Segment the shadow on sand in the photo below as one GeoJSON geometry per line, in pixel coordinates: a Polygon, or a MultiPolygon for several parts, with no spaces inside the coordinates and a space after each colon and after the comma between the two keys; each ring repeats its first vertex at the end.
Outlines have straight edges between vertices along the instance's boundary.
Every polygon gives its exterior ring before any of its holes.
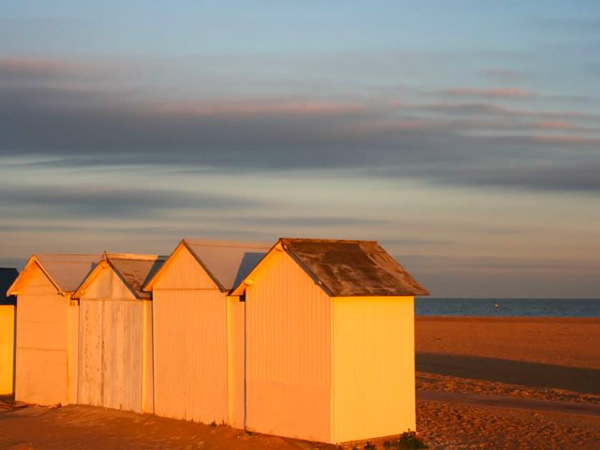
{"type": "Polygon", "coordinates": [[[416,353],[416,365],[417,371],[435,374],[522,385],[530,387],[563,389],[583,393],[600,394],[600,370],[553,365],[482,357],[459,355],[424,353],[416,353]]]}

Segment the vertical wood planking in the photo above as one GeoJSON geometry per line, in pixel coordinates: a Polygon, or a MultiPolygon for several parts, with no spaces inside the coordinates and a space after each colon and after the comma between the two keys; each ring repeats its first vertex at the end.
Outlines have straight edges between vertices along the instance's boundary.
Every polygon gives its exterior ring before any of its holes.
{"type": "Polygon", "coordinates": [[[414,302],[412,297],[348,297],[333,299],[334,387],[332,442],[339,442],[398,434],[410,429],[415,431],[414,312],[414,302]]]}
{"type": "Polygon", "coordinates": [[[68,309],[68,349],[67,359],[68,391],[68,403],[77,403],[78,373],[79,334],[79,307],[77,302],[71,301],[69,296],[67,299],[68,309]]]}
{"type": "Polygon", "coordinates": [[[228,297],[227,299],[228,351],[228,392],[229,422],[230,426],[241,429],[245,427],[245,315],[245,302],[241,302],[238,297],[228,297]]]}
{"type": "Polygon", "coordinates": [[[0,395],[13,394],[13,377],[14,373],[13,369],[14,353],[15,307],[12,305],[0,305],[0,395]]]}
{"type": "Polygon", "coordinates": [[[331,334],[331,300],[288,255],[282,252],[273,256],[253,285],[248,287],[246,293],[246,327],[247,427],[258,432],[327,442],[330,438],[331,334]]]}
{"type": "Polygon", "coordinates": [[[228,423],[227,370],[227,355],[226,296],[216,289],[155,289],[153,293],[155,312],[154,316],[155,388],[155,410],[158,415],[207,423],[228,423]]]}
{"type": "Polygon", "coordinates": [[[26,273],[22,290],[18,296],[16,350],[15,387],[15,399],[20,401],[45,405],[68,404],[68,367],[67,363],[68,347],[68,300],[60,294],[36,264],[26,273]]]}
{"type": "MultiPolygon", "coordinates": [[[[108,269],[93,282],[88,292],[80,298],[80,337],[79,360],[79,403],[133,411],[143,412],[143,398],[152,392],[147,384],[152,383],[151,372],[146,369],[152,365],[151,340],[147,339],[144,348],[144,333],[151,333],[150,329],[143,330],[150,322],[144,322],[144,313],[147,317],[151,314],[152,302],[136,299],[112,270],[108,269]],[[144,372],[148,378],[143,380],[144,372]]],[[[153,402],[146,397],[146,410],[153,402]]]]}

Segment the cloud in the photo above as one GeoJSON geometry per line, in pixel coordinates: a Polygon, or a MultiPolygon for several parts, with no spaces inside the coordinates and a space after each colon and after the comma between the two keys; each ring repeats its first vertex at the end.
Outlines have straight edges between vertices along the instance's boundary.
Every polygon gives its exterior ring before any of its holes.
{"type": "Polygon", "coordinates": [[[487,68],[489,69],[484,69],[480,72],[487,77],[492,78],[498,80],[510,80],[517,81],[526,79],[528,77],[525,73],[518,71],[509,69],[493,68],[487,68]]]}
{"type": "Polygon", "coordinates": [[[536,136],[535,138],[543,142],[548,143],[563,145],[563,144],[576,145],[582,145],[586,146],[590,145],[595,146],[600,146],[600,138],[596,138],[573,135],[554,135],[550,136],[536,136]]]}
{"type": "Polygon", "coordinates": [[[281,227],[313,227],[320,228],[356,226],[381,226],[389,224],[389,221],[372,218],[343,217],[311,216],[292,216],[288,217],[276,216],[278,217],[267,216],[259,217],[254,216],[250,217],[241,217],[238,219],[244,223],[256,225],[267,225],[281,227]]]}
{"type": "Polygon", "coordinates": [[[421,168],[424,175],[439,183],[466,186],[492,187],[554,192],[586,192],[597,194],[600,190],[600,159],[590,163],[586,162],[578,163],[567,162],[550,164],[541,162],[524,164],[515,164],[499,163],[492,165],[485,165],[474,163],[466,165],[448,165],[442,168],[428,167],[421,168]]]}
{"type": "Polygon", "coordinates": [[[212,102],[177,102],[163,103],[157,107],[153,107],[151,111],[160,115],[188,117],[249,117],[284,116],[303,117],[338,116],[363,114],[367,111],[365,106],[358,103],[312,101],[300,101],[292,99],[287,101],[275,100],[262,100],[247,100],[212,102]]]}
{"type": "Polygon", "coordinates": [[[583,34],[592,34],[596,35],[600,34],[600,18],[590,17],[548,17],[550,18],[536,19],[536,24],[553,32],[560,32],[572,34],[575,33],[580,35],[583,34]]]}
{"type": "Polygon", "coordinates": [[[16,268],[20,270],[24,267],[28,259],[24,258],[0,258],[0,267],[7,268],[16,268]]]}
{"type": "Polygon", "coordinates": [[[516,118],[529,118],[553,120],[564,120],[595,121],[600,120],[600,115],[586,112],[569,110],[556,111],[542,110],[531,110],[515,108],[511,108],[491,103],[481,102],[439,102],[437,103],[413,104],[398,104],[398,108],[407,108],[415,110],[445,114],[495,117],[499,119],[516,118]]]}
{"type": "Polygon", "coordinates": [[[29,209],[34,208],[47,211],[53,210],[59,213],[68,214],[69,218],[105,218],[114,217],[119,218],[142,217],[179,209],[218,210],[236,209],[251,206],[258,206],[262,202],[222,195],[196,193],[185,191],[177,191],[146,189],[133,189],[98,186],[63,186],[59,187],[51,186],[11,185],[0,188],[0,205],[29,209]]]}
{"type": "Polygon", "coordinates": [[[29,59],[16,59],[6,59],[0,60],[0,77],[4,79],[9,76],[17,76],[20,78],[31,76],[38,77],[56,76],[68,74],[74,66],[73,64],[69,64],[56,61],[49,61],[29,59]]]}
{"type": "MultiPolygon", "coordinates": [[[[116,88],[101,83],[92,89],[77,89],[79,67],[75,64],[5,60],[0,66],[13,71],[8,75],[0,70],[0,157],[43,157],[65,166],[136,165],[252,172],[323,169],[343,169],[436,183],[546,190],[551,185],[558,190],[589,192],[600,188],[586,176],[574,179],[575,163],[581,165],[584,175],[587,167],[597,167],[600,159],[596,129],[582,125],[598,121],[598,115],[583,111],[531,110],[504,107],[492,103],[497,98],[526,98],[534,94],[514,88],[486,90],[464,89],[444,91],[440,102],[420,104],[382,99],[316,96],[203,99],[157,99],[144,90],[116,88]],[[3,77],[12,77],[15,70],[41,74],[42,80],[36,85],[2,85],[3,77]],[[448,96],[489,96],[489,101],[476,102],[448,101],[448,96]],[[493,174],[514,166],[515,159],[520,161],[519,175],[497,177],[493,174]],[[46,85],[43,80],[48,71],[65,83],[46,85]]],[[[74,193],[50,190],[36,197],[27,191],[13,193],[15,198],[32,204],[39,198],[38,204],[77,205],[83,211],[92,208],[95,200],[98,212],[112,201],[117,205],[109,213],[126,213],[128,208],[141,210],[165,203],[182,207],[195,203],[214,208],[219,201],[235,206],[234,200],[182,196],[153,192],[154,198],[136,193],[84,192],[91,204],[74,193]]]]}
{"type": "Polygon", "coordinates": [[[484,89],[470,88],[462,88],[446,89],[438,92],[441,94],[456,97],[476,97],[491,98],[514,99],[532,98],[536,96],[536,94],[513,87],[507,88],[484,89]]]}
{"type": "Polygon", "coordinates": [[[538,123],[539,128],[554,130],[579,130],[582,128],[573,125],[565,121],[559,120],[553,121],[546,121],[538,123]]]}

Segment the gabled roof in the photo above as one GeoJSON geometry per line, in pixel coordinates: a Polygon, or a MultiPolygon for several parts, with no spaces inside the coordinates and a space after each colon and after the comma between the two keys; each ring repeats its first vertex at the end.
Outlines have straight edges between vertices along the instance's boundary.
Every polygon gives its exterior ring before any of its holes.
{"type": "Polygon", "coordinates": [[[31,266],[37,265],[48,278],[58,292],[64,295],[75,291],[85,277],[89,274],[101,257],[99,254],[33,254],[30,258],[22,271],[9,289],[9,294],[17,294],[20,284],[31,266]]]}
{"type": "Polygon", "coordinates": [[[111,268],[123,282],[137,299],[150,299],[150,294],[141,290],[144,285],[160,268],[166,259],[165,256],[142,254],[133,254],[109,253],[105,252],[102,257],[102,261],[96,267],[81,284],[73,295],[75,299],[79,298],[94,280],[104,269],[111,268]]]}
{"type": "Polygon", "coordinates": [[[167,269],[169,264],[178,252],[185,248],[190,252],[210,277],[218,288],[223,292],[229,291],[243,279],[269,250],[271,246],[267,244],[258,242],[211,240],[207,240],[188,238],[184,238],[178,245],[161,268],[144,287],[144,291],[150,291],[155,283],[167,269]]]}
{"type": "Polygon", "coordinates": [[[14,304],[15,300],[15,296],[7,295],[8,290],[18,276],[19,273],[16,268],[0,268],[0,304],[14,304]]]}
{"type": "MultiPolygon", "coordinates": [[[[375,241],[339,240],[281,238],[272,251],[284,250],[329,296],[335,297],[354,296],[405,296],[428,295],[428,291],[423,287],[375,241]]],[[[234,289],[234,294],[239,295],[244,291],[243,282],[234,289]]],[[[260,264],[246,277],[251,279],[254,273],[260,270],[260,264]]]]}

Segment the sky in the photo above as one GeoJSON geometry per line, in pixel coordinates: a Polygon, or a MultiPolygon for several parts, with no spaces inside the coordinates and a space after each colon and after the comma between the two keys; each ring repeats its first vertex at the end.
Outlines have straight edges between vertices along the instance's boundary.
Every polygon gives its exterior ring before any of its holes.
{"type": "Polygon", "coordinates": [[[0,1],[0,265],[20,265],[34,252],[94,253],[103,251],[169,254],[183,236],[272,242],[282,236],[377,240],[436,297],[600,298],[600,3],[596,1],[347,1],[112,1],[0,1]]]}

